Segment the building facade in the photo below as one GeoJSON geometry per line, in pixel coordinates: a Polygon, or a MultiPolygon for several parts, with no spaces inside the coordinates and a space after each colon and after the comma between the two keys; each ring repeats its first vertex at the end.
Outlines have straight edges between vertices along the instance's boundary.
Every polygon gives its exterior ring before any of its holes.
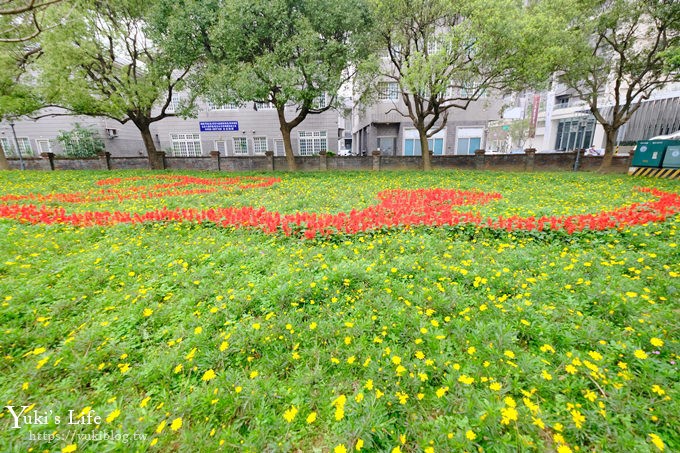
{"type": "MultiPolygon", "coordinates": [[[[403,115],[399,112],[407,112],[397,82],[384,82],[379,84],[378,100],[370,106],[356,106],[353,111],[353,123],[352,127],[353,143],[352,151],[356,154],[368,154],[378,149],[383,155],[398,156],[413,156],[422,155],[418,132],[409,117],[403,115]]],[[[466,110],[453,108],[448,110],[448,119],[444,128],[429,139],[429,148],[434,155],[473,155],[475,150],[486,147],[489,121],[501,119],[501,111],[505,101],[501,98],[484,95],[477,101],[471,103],[466,110]]]]}
{"type": "MultiPolygon", "coordinates": [[[[575,93],[565,87],[556,84],[553,90],[541,94],[540,110],[537,119],[535,138],[529,140],[529,145],[541,151],[568,151],[591,148],[601,149],[605,148],[605,135],[602,126],[598,123],[585,102],[579,99],[575,93]]],[[[636,141],[649,139],[655,136],[667,134],[680,130],[680,84],[675,83],[656,91],[649,100],[644,100],[628,122],[619,129],[617,143],[620,152],[626,152],[634,147],[636,141]]],[[[608,109],[606,97],[604,97],[602,111],[606,117],[608,109]]]]}
{"type": "MultiPolygon", "coordinates": [[[[213,151],[219,151],[222,156],[235,157],[264,155],[266,151],[272,151],[279,156],[285,155],[277,112],[271,105],[249,103],[242,105],[228,105],[218,106],[208,103],[200,103],[197,117],[185,119],[175,116],[168,117],[151,125],[151,130],[157,150],[165,151],[168,156],[184,157],[207,156],[213,151]]],[[[0,138],[7,157],[18,156],[16,142],[23,156],[32,157],[48,152],[63,154],[64,147],[57,138],[62,131],[70,131],[78,124],[92,129],[103,139],[105,150],[116,156],[145,156],[146,152],[139,130],[130,122],[123,124],[111,119],[100,117],[65,116],[62,111],[52,110],[42,114],[54,113],[54,116],[46,116],[37,120],[23,119],[14,121],[14,132],[9,122],[0,123],[0,138]]],[[[345,139],[344,122],[335,110],[331,109],[319,114],[309,115],[291,134],[292,147],[295,155],[304,156],[316,155],[323,151],[337,152],[340,141],[345,139]]],[[[173,107],[178,107],[177,102],[173,102],[169,109],[170,114],[174,112],[173,107]]],[[[293,117],[295,106],[286,111],[293,117]]]]}

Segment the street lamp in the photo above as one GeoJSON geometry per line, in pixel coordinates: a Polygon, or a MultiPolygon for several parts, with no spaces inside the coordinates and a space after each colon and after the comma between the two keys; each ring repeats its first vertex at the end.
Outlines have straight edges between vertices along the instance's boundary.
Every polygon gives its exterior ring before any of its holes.
{"type": "Polygon", "coordinates": [[[11,120],[9,124],[10,124],[12,131],[20,162],[20,168],[21,170],[25,170],[25,168],[22,154],[19,145],[15,130],[15,123],[11,120]]]}

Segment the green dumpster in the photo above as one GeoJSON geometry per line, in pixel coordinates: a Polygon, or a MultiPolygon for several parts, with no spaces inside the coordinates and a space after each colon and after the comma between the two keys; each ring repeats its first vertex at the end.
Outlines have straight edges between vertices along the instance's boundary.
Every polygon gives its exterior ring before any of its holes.
{"type": "Polygon", "coordinates": [[[660,168],[662,164],[666,148],[670,141],[666,140],[647,140],[643,141],[638,141],[632,164],[633,167],[647,167],[660,168]]]}
{"type": "Polygon", "coordinates": [[[664,168],[680,168],[680,144],[673,145],[667,146],[662,166],[664,168]]]}

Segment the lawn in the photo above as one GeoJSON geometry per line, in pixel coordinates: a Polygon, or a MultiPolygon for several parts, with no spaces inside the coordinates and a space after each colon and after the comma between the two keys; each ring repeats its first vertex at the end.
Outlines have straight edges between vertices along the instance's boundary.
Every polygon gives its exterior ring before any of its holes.
{"type": "Polygon", "coordinates": [[[186,451],[423,452],[590,451],[680,451],[680,249],[680,184],[674,181],[579,173],[446,172],[248,174],[117,172],[0,172],[0,363],[0,451],[186,451]]]}

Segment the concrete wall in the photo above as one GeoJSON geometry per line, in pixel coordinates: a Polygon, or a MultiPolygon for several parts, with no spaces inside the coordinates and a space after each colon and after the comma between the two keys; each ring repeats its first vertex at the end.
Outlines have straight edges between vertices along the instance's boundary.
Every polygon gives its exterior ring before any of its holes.
{"type": "MultiPolygon", "coordinates": [[[[481,150],[474,155],[432,156],[432,167],[436,169],[467,169],[505,171],[573,171],[577,157],[576,153],[568,153],[486,154],[481,150]]],[[[295,161],[299,171],[350,170],[417,170],[422,168],[422,158],[418,156],[382,156],[378,155],[342,157],[314,156],[296,157],[295,161]]],[[[287,163],[285,157],[266,156],[242,157],[223,157],[213,153],[208,157],[184,158],[164,157],[166,169],[179,170],[224,171],[228,172],[245,171],[287,171],[287,163]]],[[[149,169],[147,157],[114,157],[102,155],[98,158],[80,159],[69,159],[45,155],[45,157],[23,159],[27,170],[74,170],[79,169],[100,170],[108,168],[112,170],[133,169],[149,169]]],[[[598,171],[603,157],[586,157],[579,154],[578,171],[598,171]]],[[[626,173],[632,161],[632,156],[614,156],[611,171],[622,173],[626,173]]],[[[18,169],[20,165],[17,158],[8,158],[11,168],[18,169]]]]}

